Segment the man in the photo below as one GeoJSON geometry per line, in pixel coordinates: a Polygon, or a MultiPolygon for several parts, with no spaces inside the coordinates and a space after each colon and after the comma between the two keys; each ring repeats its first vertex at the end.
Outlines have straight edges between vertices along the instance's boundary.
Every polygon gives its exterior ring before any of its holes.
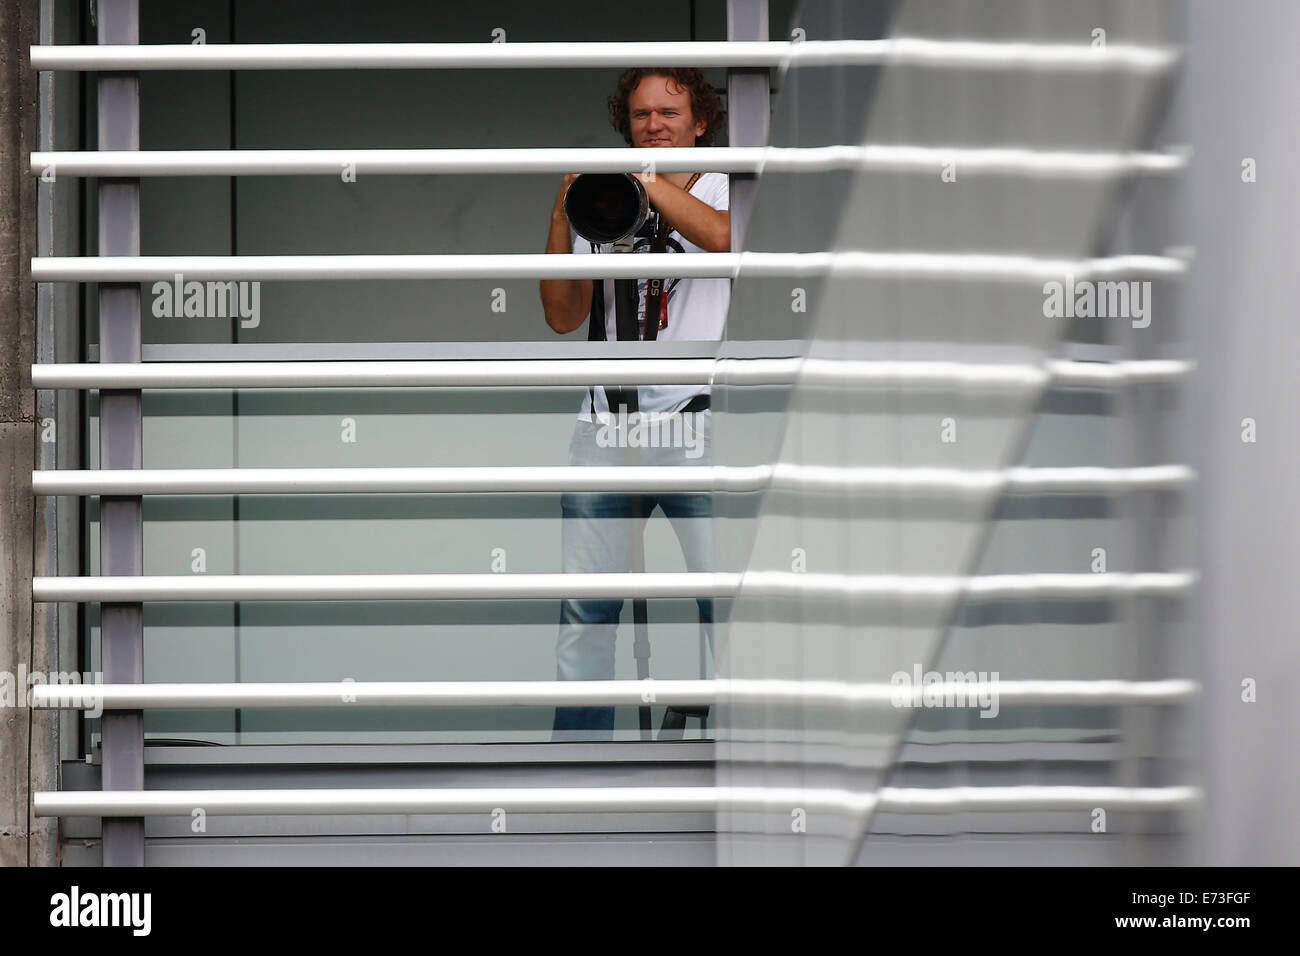
{"type": "MultiPolygon", "coordinates": [[[[573,465],[617,465],[626,463],[627,447],[638,447],[642,465],[708,465],[711,461],[711,420],[707,386],[645,386],[637,389],[639,412],[658,432],[648,448],[602,387],[592,388],[584,399],[569,450],[573,465]]],[[[628,546],[640,538],[633,533],[658,505],[673,525],[689,571],[711,571],[711,498],[706,494],[661,493],[635,496],[616,494],[563,494],[563,569],[567,574],[625,571],[633,559],[628,546]]],[[[621,75],[616,94],[609,99],[610,121],[630,146],[641,148],[680,148],[710,145],[725,116],[717,97],[698,69],[630,69],[621,75]]],[[[665,245],[668,252],[730,251],[729,186],[727,174],[638,174],[654,210],[671,228],[665,245]]],[[[623,600],[564,600],[557,649],[557,677],[562,680],[613,680],[615,637],[623,600]]],[[[661,297],[655,339],[672,340],[721,340],[730,299],[728,279],[666,279],[661,297]]],[[[540,287],[547,325],[564,335],[580,328],[591,311],[593,284],[590,280],[542,280],[540,287]]],[[[561,707],[556,709],[555,739],[612,739],[614,707],[561,707]]],[[[594,252],[587,240],[571,236],[562,198],[575,175],[565,177],[551,214],[547,253],[594,252]]],[[[605,340],[617,340],[614,282],[604,280],[605,340]]],[[[638,280],[638,338],[645,339],[647,281],[638,280]]],[[[634,243],[634,251],[648,252],[657,218],[653,214],[634,243]]],[[[706,636],[711,644],[713,612],[711,599],[698,601],[706,636]]]]}

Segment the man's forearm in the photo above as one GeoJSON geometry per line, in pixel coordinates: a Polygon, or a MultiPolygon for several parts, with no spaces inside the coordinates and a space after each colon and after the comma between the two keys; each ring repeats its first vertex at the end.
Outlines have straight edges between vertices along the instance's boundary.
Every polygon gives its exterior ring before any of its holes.
{"type": "Polygon", "coordinates": [[[657,176],[652,180],[645,176],[638,176],[645,185],[649,199],[668,221],[669,225],[685,238],[700,248],[710,252],[730,252],[729,212],[714,209],[661,176],[657,176]]]}
{"type": "MultiPolygon", "coordinates": [[[[581,305],[581,280],[569,279],[545,279],[540,281],[540,292],[547,323],[554,330],[562,334],[572,331],[582,324],[581,305]],[[572,321],[576,314],[577,322],[572,321]]],[[[572,252],[568,220],[561,213],[560,217],[552,216],[546,248],[547,253],[566,254],[572,252]]]]}

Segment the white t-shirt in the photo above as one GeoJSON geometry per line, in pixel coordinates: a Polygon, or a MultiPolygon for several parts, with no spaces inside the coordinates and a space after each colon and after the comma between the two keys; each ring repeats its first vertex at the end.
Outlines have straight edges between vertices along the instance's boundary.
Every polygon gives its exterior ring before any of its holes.
{"type": "MultiPolygon", "coordinates": [[[[725,278],[697,279],[667,278],[660,306],[661,317],[656,339],[667,341],[718,341],[722,339],[730,300],[730,280],[725,278]]],[[[641,412],[670,413],[680,410],[693,396],[711,392],[707,385],[673,385],[669,386],[641,386],[638,390],[638,405],[641,412]]],[[[724,173],[704,173],[690,189],[691,195],[717,210],[729,210],[729,176],[724,173]]],[[[604,291],[606,340],[617,341],[617,330],[613,280],[604,280],[604,291]]],[[[670,230],[666,252],[701,253],[705,251],[674,230],[670,230]]],[[[644,338],[647,281],[641,278],[638,282],[638,337],[644,338]]],[[[608,420],[609,412],[605,389],[595,388],[596,419],[602,423],[608,420]]],[[[573,250],[575,254],[592,253],[591,242],[575,235],[573,250]]],[[[592,422],[590,390],[578,415],[579,420],[592,422]]],[[[634,252],[650,252],[650,238],[640,236],[635,239],[634,252]]],[[[611,254],[613,244],[601,244],[600,254],[611,254]]]]}

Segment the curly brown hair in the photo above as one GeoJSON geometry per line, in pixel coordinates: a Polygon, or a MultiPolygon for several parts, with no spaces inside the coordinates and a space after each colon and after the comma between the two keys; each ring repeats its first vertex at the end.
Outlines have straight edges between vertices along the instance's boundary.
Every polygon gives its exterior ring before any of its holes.
{"type": "Polygon", "coordinates": [[[619,132],[629,146],[633,145],[629,115],[629,100],[631,94],[646,76],[664,77],[689,90],[692,115],[695,121],[707,120],[705,132],[696,138],[695,146],[712,146],[715,132],[722,128],[726,115],[718,95],[698,68],[661,68],[632,68],[623,72],[618,81],[616,94],[608,99],[609,118],[612,126],[619,132]]]}

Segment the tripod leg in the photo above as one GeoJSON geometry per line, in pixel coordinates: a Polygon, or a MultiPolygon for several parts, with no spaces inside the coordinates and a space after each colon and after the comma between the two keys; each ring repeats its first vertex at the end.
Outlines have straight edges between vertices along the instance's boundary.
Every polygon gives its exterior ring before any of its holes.
{"type": "MultiPolygon", "coordinates": [[[[648,612],[646,598],[634,598],[633,603],[634,637],[633,651],[638,679],[643,681],[649,678],[651,650],[648,634],[648,612]]],[[[638,495],[631,498],[629,535],[629,566],[631,570],[639,572],[644,570],[644,530],[640,517],[642,502],[638,495]]],[[[653,740],[652,713],[649,705],[639,706],[639,722],[642,740],[653,740]]]]}
{"type": "MultiPolygon", "coordinates": [[[[647,607],[645,599],[638,598],[633,600],[634,624],[635,634],[633,648],[638,679],[643,681],[649,678],[650,644],[648,638],[647,607]]],[[[639,709],[641,735],[643,740],[652,740],[652,718],[650,705],[643,705],[639,709]]]]}

